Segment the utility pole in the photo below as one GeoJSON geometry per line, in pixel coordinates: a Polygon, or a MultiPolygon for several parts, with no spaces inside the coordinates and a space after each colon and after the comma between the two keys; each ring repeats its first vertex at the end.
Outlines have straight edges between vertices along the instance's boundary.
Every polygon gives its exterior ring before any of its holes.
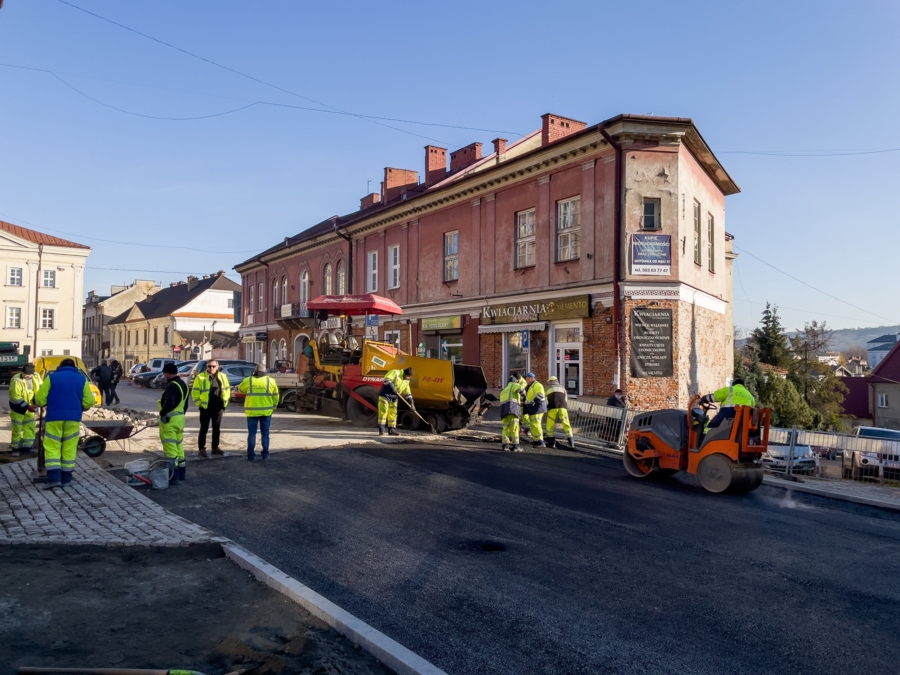
{"type": "Polygon", "coordinates": [[[34,308],[35,324],[35,328],[33,344],[33,353],[32,358],[37,358],[38,354],[37,348],[38,342],[38,331],[40,326],[39,321],[39,290],[41,285],[43,244],[42,243],[38,245],[38,256],[39,256],[35,287],[35,303],[34,308]]]}

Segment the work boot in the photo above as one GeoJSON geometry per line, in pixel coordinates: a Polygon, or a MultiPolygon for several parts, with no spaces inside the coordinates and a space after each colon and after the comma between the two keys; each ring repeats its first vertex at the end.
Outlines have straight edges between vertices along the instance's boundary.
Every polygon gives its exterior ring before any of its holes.
{"type": "Polygon", "coordinates": [[[181,465],[183,466],[178,467],[179,480],[182,481],[186,481],[186,465],[181,465]]]}
{"type": "Polygon", "coordinates": [[[550,448],[554,448],[556,443],[555,438],[547,438],[546,441],[546,447],[550,448]]]}
{"type": "Polygon", "coordinates": [[[211,454],[214,456],[224,456],[225,452],[220,449],[217,448],[212,450],[211,454]]]}
{"type": "Polygon", "coordinates": [[[209,456],[205,449],[199,449],[198,452],[198,457],[201,458],[208,458],[209,456]]]}
{"type": "Polygon", "coordinates": [[[385,435],[386,431],[386,427],[383,425],[379,424],[378,427],[379,431],[379,435],[385,435]]]}
{"type": "Polygon", "coordinates": [[[18,449],[16,449],[11,451],[11,455],[14,457],[18,457],[21,456],[21,451],[18,449]]]}
{"type": "Polygon", "coordinates": [[[175,460],[171,458],[168,462],[168,469],[171,476],[169,480],[169,486],[179,485],[180,481],[180,476],[179,472],[178,467],[175,466],[175,460]]]}
{"type": "Polygon", "coordinates": [[[575,444],[574,437],[568,437],[568,443],[569,449],[574,450],[575,448],[575,444]]]}
{"type": "Polygon", "coordinates": [[[395,427],[389,427],[388,430],[388,435],[394,436],[398,436],[400,434],[399,433],[395,427]]]}
{"type": "Polygon", "coordinates": [[[542,448],[547,446],[543,440],[538,440],[540,441],[533,441],[532,444],[534,448],[542,448]]]}
{"type": "Polygon", "coordinates": [[[516,444],[511,447],[511,451],[514,452],[523,452],[522,448],[517,444],[516,444]]]}
{"type": "Polygon", "coordinates": [[[63,486],[60,481],[49,481],[41,488],[44,490],[50,490],[56,488],[62,488],[63,486]]]}

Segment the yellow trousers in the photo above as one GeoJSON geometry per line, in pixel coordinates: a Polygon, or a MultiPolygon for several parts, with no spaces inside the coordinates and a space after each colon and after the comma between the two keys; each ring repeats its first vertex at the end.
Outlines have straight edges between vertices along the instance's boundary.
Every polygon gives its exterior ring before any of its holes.
{"type": "Polygon", "coordinates": [[[383,397],[379,397],[378,402],[378,409],[377,414],[379,426],[386,426],[389,428],[396,428],[397,424],[398,410],[398,401],[389,401],[383,397]]]}
{"type": "Polygon", "coordinates": [[[185,418],[183,413],[174,412],[170,414],[169,422],[164,423],[160,420],[159,430],[159,434],[162,444],[164,453],[167,459],[174,460],[176,469],[186,466],[185,456],[183,446],[183,436],[185,424],[185,418]]]}
{"type": "Polygon", "coordinates": [[[543,441],[543,434],[542,425],[543,413],[536,414],[532,414],[528,415],[528,423],[530,427],[531,436],[533,442],[539,442],[543,441]]]}
{"type": "Polygon", "coordinates": [[[33,413],[29,412],[22,414],[10,410],[11,424],[11,436],[10,451],[16,451],[31,452],[33,448],[36,433],[35,430],[35,418],[33,413]]]}
{"type": "Polygon", "coordinates": [[[561,425],[563,430],[567,438],[572,438],[573,434],[567,410],[564,408],[550,409],[547,414],[546,429],[547,437],[552,438],[555,434],[555,426],[558,421],[561,425]]]}
{"type": "Polygon", "coordinates": [[[501,440],[503,445],[507,444],[518,445],[520,441],[520,426],[519,417],[515,415],[505,415],[502,420],[503,424],[501,440]]]}
{"type": "Polygon", "coordinates": [[[80,431],[80,421],[51,421],[44,424],[43,445],[48,482],[59,482],[68,483],[74,470],[80,431]]]}

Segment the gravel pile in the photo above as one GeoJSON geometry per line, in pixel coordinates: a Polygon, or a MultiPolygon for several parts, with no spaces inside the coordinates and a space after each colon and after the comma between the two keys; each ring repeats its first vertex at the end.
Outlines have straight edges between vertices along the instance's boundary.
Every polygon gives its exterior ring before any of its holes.
{"type": "Polygon", "coordinates": [[[124,408],[93,408],[83,413],[83,421],[124,421],[129,425],[137,427],[152,426],[158,423],[158,415],[152,412],[140,411],[134,409],[124,408]]]}

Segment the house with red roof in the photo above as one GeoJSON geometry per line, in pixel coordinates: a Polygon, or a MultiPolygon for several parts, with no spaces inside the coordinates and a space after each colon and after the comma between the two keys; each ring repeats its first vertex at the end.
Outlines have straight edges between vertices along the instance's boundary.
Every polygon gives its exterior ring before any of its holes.
{"type": "Polygon", "coordinates": [[[845,413],[853,419],[855,424],[900,430],[900,342],[896,342],[878,364],[866,377],[842,377],[841,380],[848,389],[843,405],[845,413]]]}
{"type": "Polygon", "coordinates": [[[87,258],[91,250],[88,246],[0,220],[0,273],[4,274],[0,289],[0,342],[18,342],[21,350],[27,346],[37,349],[32,356],[51,355],[81,356],[84,273],[87,258]]]}

